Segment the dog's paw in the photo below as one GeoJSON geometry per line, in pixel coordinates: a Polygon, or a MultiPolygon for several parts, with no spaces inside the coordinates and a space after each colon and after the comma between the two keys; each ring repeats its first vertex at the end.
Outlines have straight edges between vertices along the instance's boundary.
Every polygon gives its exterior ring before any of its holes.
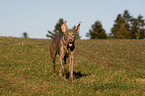
{"type": "Polygon", "coordinates": [[[59,73],[59,76],[62,76],[62,73],[59,73]]]}
{"type": "Polygon", "coordinates": [[[63,71],[59,70],[59,76],[62,76],[62,72],[63,71]]]}
{"type": "Polygon", "coordinates": [[[56,72],[55,69],[52,69],[52,72],[56,72]]]}
{"type": "Polygon", "coordinates": [[[73,81],[73,77],[70,77],[69,75],[69,81],[72,82],[73,81]]]}

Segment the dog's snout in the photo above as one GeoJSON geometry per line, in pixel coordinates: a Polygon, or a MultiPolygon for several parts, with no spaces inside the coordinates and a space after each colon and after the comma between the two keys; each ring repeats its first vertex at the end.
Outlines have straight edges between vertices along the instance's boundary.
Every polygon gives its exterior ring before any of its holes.
{"type": "Polygon", "coordinates": [[[73,39],[69,39],[69,42],[73,42],[73,39]]]}
{"type": "Polygon", "coordinates": [[[68,42],[73,42],[74,40],[74,38],[70,37],[68,38],[68,42]]]}

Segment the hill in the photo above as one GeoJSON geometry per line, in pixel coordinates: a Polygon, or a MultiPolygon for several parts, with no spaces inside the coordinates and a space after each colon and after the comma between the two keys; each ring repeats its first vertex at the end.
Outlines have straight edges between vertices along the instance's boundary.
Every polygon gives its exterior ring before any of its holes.
{"type": "MultiPolygon", "coordinates": [[[[0,37],[0,95],[10,95],[8,96],[25,95],[37,96],[44,95],[81,95],[85,96],[88,95],[92,96],[101,95],[145,95],[145,40],[76,40],[76,46],[74,70],[74,81],[70,82],[64,77],[59,77],[58,71],[60,67],[59,56],[57,56],[56,64],[56,68],[57,72],[56,73],[52,73],[51,63],[49,53],[49,46],[50,40],[30,39],[17,38],[7,37],[0,37]]],[[[69,61],[67,59],[67,67],[69,61]]]]}

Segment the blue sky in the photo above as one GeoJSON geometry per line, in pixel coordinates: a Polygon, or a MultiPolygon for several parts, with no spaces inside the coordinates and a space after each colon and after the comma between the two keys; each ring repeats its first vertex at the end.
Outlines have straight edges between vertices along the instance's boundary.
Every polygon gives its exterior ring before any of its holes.
{"type": "Polygon", "coordinates": [[[30,38],[46,38],[46,35],[48,30],[53,31],[54,29],[55,24],[57,23],[60,18],[66,19],[68,22],[68,27],[71,28],[75,25],[77,25],[80,20],[81,22],[80,34],[82,37],[82,39],[86,39],[86,38],[85,34],[88,32],[91,27],[91,25],[95,23],[98,19],[102,23],[103,27],[106,31],[106,33],[110,33],[110,29],[111,29],[118,14],[121,13],[121,14],[127,9],[132,16],[136,17],[139,15],[145,16],[145,0],[0,0],[0,36],[4,36],[9,37],[9,36],[18,37],[22,37],[22,32],[27,32],[30,38]]]}

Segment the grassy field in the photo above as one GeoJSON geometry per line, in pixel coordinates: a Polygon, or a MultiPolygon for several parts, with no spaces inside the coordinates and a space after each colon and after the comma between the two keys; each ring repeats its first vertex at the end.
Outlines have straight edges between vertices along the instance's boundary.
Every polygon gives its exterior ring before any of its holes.
{"type": "MultiPolygon", "coordinates": [[[[64,76],[62,77],[59,76],[58,71],[60,67],[59,56],[57,56],[56,64],[56,68],[57,72],[56,73],[52,73],[51,63],[49,51],[49,46],[50,40],[30,39],[17,38],[7,37],[0,37],[0,96],[22,96],[20,95],[29,96],[39,96],[58,95],[62,96],[67,95],[74,96],[78,95],[85,96],[87,95],[92,96],[96,96],[100,95],[107,96],[105,95],[114,96],[120,96],[118,95],[125,96],[123,95],[130,96],[138,96],[145,95],[145,40],[76,40],[75,64],[74,65],[74,78],[73,82],[69,82],[64,76]]],[[[69,61],[67,59],[67,67],[69,61]]]]}

